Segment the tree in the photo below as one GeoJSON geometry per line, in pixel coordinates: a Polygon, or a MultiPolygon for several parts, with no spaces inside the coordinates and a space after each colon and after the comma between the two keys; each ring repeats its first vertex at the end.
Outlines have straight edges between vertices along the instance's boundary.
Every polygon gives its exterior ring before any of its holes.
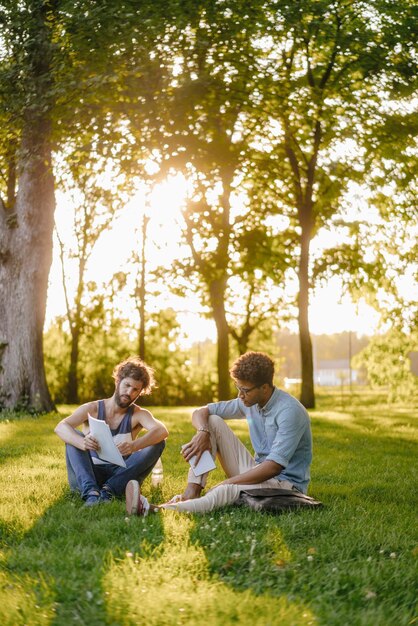
{"type": "MultiPolygon", "coordinates": [[[[5,197],[0,204],[0,320],[0,406],[15,408],[23,404],[36,411],[50,410],[53,406],[47,388],[44,371],[42,337],[49,270],[52,257],[53,220],[55,204],[52,153],[52,145],[57,150],[82,152],[95,133],[96,151],[111,157],[114,144],[123,133],[123,127],[114,123],[112,112],[117,111],[120,120],[121,87],[127,78],[123,64],[123,50],[142,37],[142,63],[151,64],[148,45],[155,45],[156,31],[166,26],[162,3],[115,2],[108,0],[98,3],[81,0],[75,3],[64,0],[6,0],[2,5],[0,16],[3,27],[0,58],[1,88],[0,97],[1,141],[1,164],[5,166],[5,181],[0,190],[5,197]]],[[[141,74],[141,68],[136,67],[135,75],[141,74]]]]}
{"type": "Polygon", "coordinates": [[[385,277],[380,286],[372,295],[371,302],[382,314],[383,322],[402,328],[404,332],[415,332],[418,328],[418,290],[418,269],[416,249],[418,237],[418,151],[417,146],[418,128],[416,111],[411,112],[411,108],[416,106],[416,89],[418,72],[411,73],[411,63],[407,63],[404,54],[397,58],[400,67],[393,77],[393,100],[396,104],[396,112],[386,111],[375,137],[370,143],[369,149],[374,158],[375,166],[369,176],[370,206],[376,215],[372,229],[373,236],[368,246],[369,254],[382,255],[386,261],[384,269],[385,277]],[[396,151],[393,144],[393,137],[396,137],[396,151]]]}
{"type": "Polygon", "coordinates": [[[387,93],[385,82],[391,47],[388,37],[390,26],[399,21],[394,14],[390,5],[384,2],[375,2],[366,7],[363,2],[297,1],[292,3],[282,2],[266,5],[265,38],[259,43],[263,109],[265,113],[265,121],[259,136],[259,167],[254,173],[254,199],[265,205],[266,210],[286,217],[298,240],[293,259],[298,281],[298,317],[302,370],[301,402],[311,408],[315,404],[312,349],[309,325],[309,295],[313,282],[311,252],[311,241],[322,227],[335,228],[343,208],[342,199],[352,181],[364,180],[369,163],[364,160],[367,140],[373,133],[373,122],[381,117],[381,95],[387,93]]]}
{"type": "Polygon", "coordinates": [[[418,350],[418,339],[417,332],[411,333],[406,333],[399,328],[394,327],[385,334],[373,338],[365,349],[353,358],[353,362],[356,367],[363,366],[367,369],[368,380],[373,388],[382,388],[387,389],[389,402],[408,397],[417,397],[418,391],[418,378],[412,374],[409,353],[418,350]]]}
{"type": "MultiPolygon", "coordinates": [[[[259,297],[261,289],[259,289],[260,281],[261,277],[255,275],[251,278],[248,278],[243,287],[247,287],[247,293],[244,299],[244,308],[240,305],[241,310],[234,313],[229,312],[229,317],[234,317],[239,320],[236,324],[229,323],[229,331],[236,343],[239,356],[248,352],[251,337],[254,335],[255,331],[266,332],[265,321],[269,324],[270,335],[273,331],[272,316],[277,309],[277,301],[267,302],[267,306],[263,306],[265,299],[259,297]]],[[[244,297],[242,290],[239,296],[244,297]]]]}
{"type": "Polygon", "coordinates": [[[156,371],[157,387],[154,391],[150,402],[161,404],[183,404],[202,401],[200,389],[196,389],[196,381],[199,381],[199,375],[193,374],[189,357],[188,351],[181,348],[180,342],[181,330],[174,309],[167,308],[150,315],[147,326],[147,361],[156,371]]]}
{"type": "Polygon", "coordinates": [[[145,361],[146,349],[146,341],[145,337],[146,333],[146,298],[147,294],[146,287],[147,272],[146,263],[147,229],[150,218],[144,213],[142,217],[141,232],[141,247],[140,254],[134,254],[134,260],[138,263],[139,272],[136,277],[135,298],[140,319],[139,328],[139,342],[138,340],[139,356],[145,361]]]}
{"type": "Polygon", "coordinates": [[[80,342],[85,323],[83,312],[85,307],[86,275],[89,260],[100,237],[110,226],[120,206],[119,194],[117,189],[113,190],[104,185],[97,172],[99,164],[89,154],[87,163],[82,163],[78,160],[76,166],[68,168],[68,162],[65,169],[73,175],[72,181],[68,175],[60,182],[68,195],[71,189],[74,206],[73,233],[75,247],[67,253],[57,227],[56,231],[59,244],[62,272],[62,279],[65,297],[67,316],[70,330],[71,340],[70,362],[68,372],[68,378],[67,401],[71,403],[79,403],[78,384],[78,369],[80,342]],[[66,267],[66,255],[71,261],[76,261],[77,282],[75,288],[74,298],[71,298],[66,267]]]}
{"type": "MultiPolygon", "coordinates": [[[[135,352],[135,345],[130,337],[131,333],[128,320],[115,316],[108,304],[111,299],[107,286],[103,284],[99,290],[95,283],[87,283],[86,290],[88,295],[83,311],[83,332],[80,336],[80,347],[78,363],[78,382],[77,389],[79,402],[91,401],[92,397],[107,397],[113,394],[114,388],[114,382],[112,378],[112,372],[116,364],[135,352]]],[[[67,382],[71,355],[71,336],[65,317],[58,317],[45,333],[45,364],[48,383],[55,401],[69,403],[67,382]]]]}
{"type": "Polygon", "coordinates": [[[52,260],[52,234],[55,203],[52,167],[52,133],[51,112],[54,101],[51,72],[53,49],[52,3],[32,0],[19,12],[14,2],[7,3],[3,10],[2,18],[5,26],[3,43],[5,52],[0,68],[4,82],[4,88],[1,95],[2,117],[8,124],[3,135],[3,158],[7,163],[7,199],[0,208],[0,285],[0,344],[1,348],[0,389],[0,407],[16,408],[24,405],[36,411],[51,410],[54,406],[49,394],[44,373],[42,339],[49,268],[52,260]],[[23,113],[17,118],[20,105],[23,113]]]}
{"type": "Polygon", "coordinates": [[[162,175],[171,168],[182,169],[193,187],[184,210],[184,236],[192,256],[176,265],[175,270],[185,278],[185,282],[201,292],[203,305],[208,307],[216,325],[217,343],[218,397],[228,397],[230,393],[229,381],[230,333],[226,307],[230,277],[236,274],[239,263],[239,234],[245,230],[245,218],[252,212],[248,205],[243,207],[241,216],[236,215],[235,206],[239,182],[246,157],[245,132],[241,124],[241,115],[249,103],[249,97],[253,89],[253,52],[251,38],[256,22],[247,3],[237,1],[224,4],[206,0],[189,7],[186,26],[174,28],[170,42],[174,50],[175,64],[171,63],[174,76],[169,87],[164,93],[168,115],[162,118],[162,142],[165,148],[159,162],[162,175]],[[245,9],[243,16],[237,20],[236,9],[245,9]]]}
{"type": "MultiPolygon", "coordinates": [[[[232,0],[224,3],[202,2],[188,13],[188,23],[181,33],[174,26],[172,67],[173,79],[163,92],[167,102],[168,119],[162,118],[161,140],[168,167],[183,167],[195,185],[185,215],[185,235],[194,259],[186,271],[199,279],[217,326],[220,393],[226,392],[229,325],[225,306],[231,278],[236,271],[241,223],[232,210],[233,191],[244,190],[250,198],[241,218],[255,212],[265,217],[270,213],[280,214],[288,220],[287,233],[280,228],[276,238],[295,243],[288,252],[285,268],[296,273],[298,284],[297,305],[302,368],[302,402],[308,407],[314,406],[313,363],[309,321],[309,296],[313,283],[311,243],[322,227],[334,228],[345,209],[342,202],[351,182],[364,179],[369,163],[364,161],[365,145],[374,131],[370,119],[379,118],[393,39],[387,36],[395,19],[390,3],[376,1],[367,7],[361,2],[330,1],[262,2],[251,3],[232,0]]],[[[361,247],[352,251],[361,265],[361,247]]],[[[246,335],[235,331],[236,339],[246,335]]],[[[249,331],[253,324],[246,322],[249,331]]]]}

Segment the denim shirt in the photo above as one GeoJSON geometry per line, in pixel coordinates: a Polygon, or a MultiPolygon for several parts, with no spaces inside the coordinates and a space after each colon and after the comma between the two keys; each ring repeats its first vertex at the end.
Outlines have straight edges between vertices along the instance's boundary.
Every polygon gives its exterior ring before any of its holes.
{"type": "Polygon", "coordinates": [[[210,414],[215,414],[224,419],[241,419],[246,418],[249,426],[250,436],[255,453],[255,460],[257,464],[270,459],[285,468],[275,477],[279,480],[287,480],[293,483],[297,488],[306,494],[310,478],[310,467],[312,459],[312,437],[309,417],[307,411],[297,399],[285,392],[274,387],[272,395],[267,403],[262,408],[257,404],[247,408],[239,397],[233,400],[207,404],[210,414]]]}

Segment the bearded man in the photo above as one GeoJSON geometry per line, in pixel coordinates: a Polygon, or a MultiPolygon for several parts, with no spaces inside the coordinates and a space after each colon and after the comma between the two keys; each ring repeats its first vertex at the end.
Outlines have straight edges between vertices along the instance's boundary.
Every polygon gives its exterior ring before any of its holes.
{"type": "Polygon", "coordinates": [[[122,497],[129,481],[134,480],[141,484],[150,473],[163,451],[168,432],[163,423],[155,418],[149,411],[138,406],[136,402],[140,396],[150,393],[155,383],[153,370],[140,359],[133,356],[117,365],[114,370],[115,390],[112,397],[83,404],[70,415],[59,422],[55,429],[56,434],[65,442],[67,471],[70,488],[79,491],[86,507],[111,501],[115,497],[122,497]],[[126,467],[108,462],[100,458],[99,442],[89,431],[89,415],[108,424],[115,444],[124,459],[126,467]]]}

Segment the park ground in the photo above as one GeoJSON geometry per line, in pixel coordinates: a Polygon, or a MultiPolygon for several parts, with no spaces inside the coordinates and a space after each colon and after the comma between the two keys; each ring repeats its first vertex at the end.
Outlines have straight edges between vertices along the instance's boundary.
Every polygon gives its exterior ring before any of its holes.
{"type": "MultiPolygon", "coordinates": [[[[195,625],[292,626],[404,626],[418,624],[416,607],[418,547],[416,528],[418,402],[388,404],[383,396],[357,390],[352,395],[321,394],[311,415],[314,438],[314,458],[310,494],[324,503],[323,509],[275,516],[232,507],[199,518],[167,511],[144,518],[127,518],[121,500],[88,510],[67,490],[63,444],[52,431],[56,422],[71,411],[71,407],[59,406],[59,413],[38,417],[4,414],[0,418],[0,623],[4,626],[73,626],[195,625]]],[[[153,502],[161,502],[182,490],[187,469],[179,453],[180,445],[191,437],[190,408],[153,407],[153,412],[171,431],[163,457],[164,483],[155,489],[147,478],[142,490],[153,502]]],[[[235,420],[231,425],[249,446],[246,424],[235,420]]],[[[219,471],[213,472],[209,484],[214,484],[223,476],[219,471]]]]}

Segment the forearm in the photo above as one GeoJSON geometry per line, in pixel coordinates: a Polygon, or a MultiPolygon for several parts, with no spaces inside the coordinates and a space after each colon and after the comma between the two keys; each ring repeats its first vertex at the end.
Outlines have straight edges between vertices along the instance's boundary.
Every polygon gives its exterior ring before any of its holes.
{"type": "Polygon", "coordinates": [[[60,422],[55,428],[55,432],[64,442],[73,446],[79,449],[84,449],[83,444],[83,437],[81,433],[70,425],[64,422],[60,422]]]}
{"type": "Polygon", "coordinates": [[[226,479],[222,484],[258,484],[276,476],[284,469],[281,465],[273,461],[265,461],[244,473],[226,479]]]}
{"type": "Polygon", "coordinates": [[[208,429],[209,415],[209,410],[207,406],[196,409],[192,414],[192,423],[196,430],[203,429],[208,429]]]}
{"type": "Polygon", "coordinates": [[[196,463],[198,462],[202,454],[205,450],[210,450],[209,417],[209,410],[207,406],[195,410],[192,414],[192,423],[196,430],[197,431],[189,443],[185,444],[182,449],[182,454],[186,461],[190,461],[192,457],[196,456],[196,463]]]}

